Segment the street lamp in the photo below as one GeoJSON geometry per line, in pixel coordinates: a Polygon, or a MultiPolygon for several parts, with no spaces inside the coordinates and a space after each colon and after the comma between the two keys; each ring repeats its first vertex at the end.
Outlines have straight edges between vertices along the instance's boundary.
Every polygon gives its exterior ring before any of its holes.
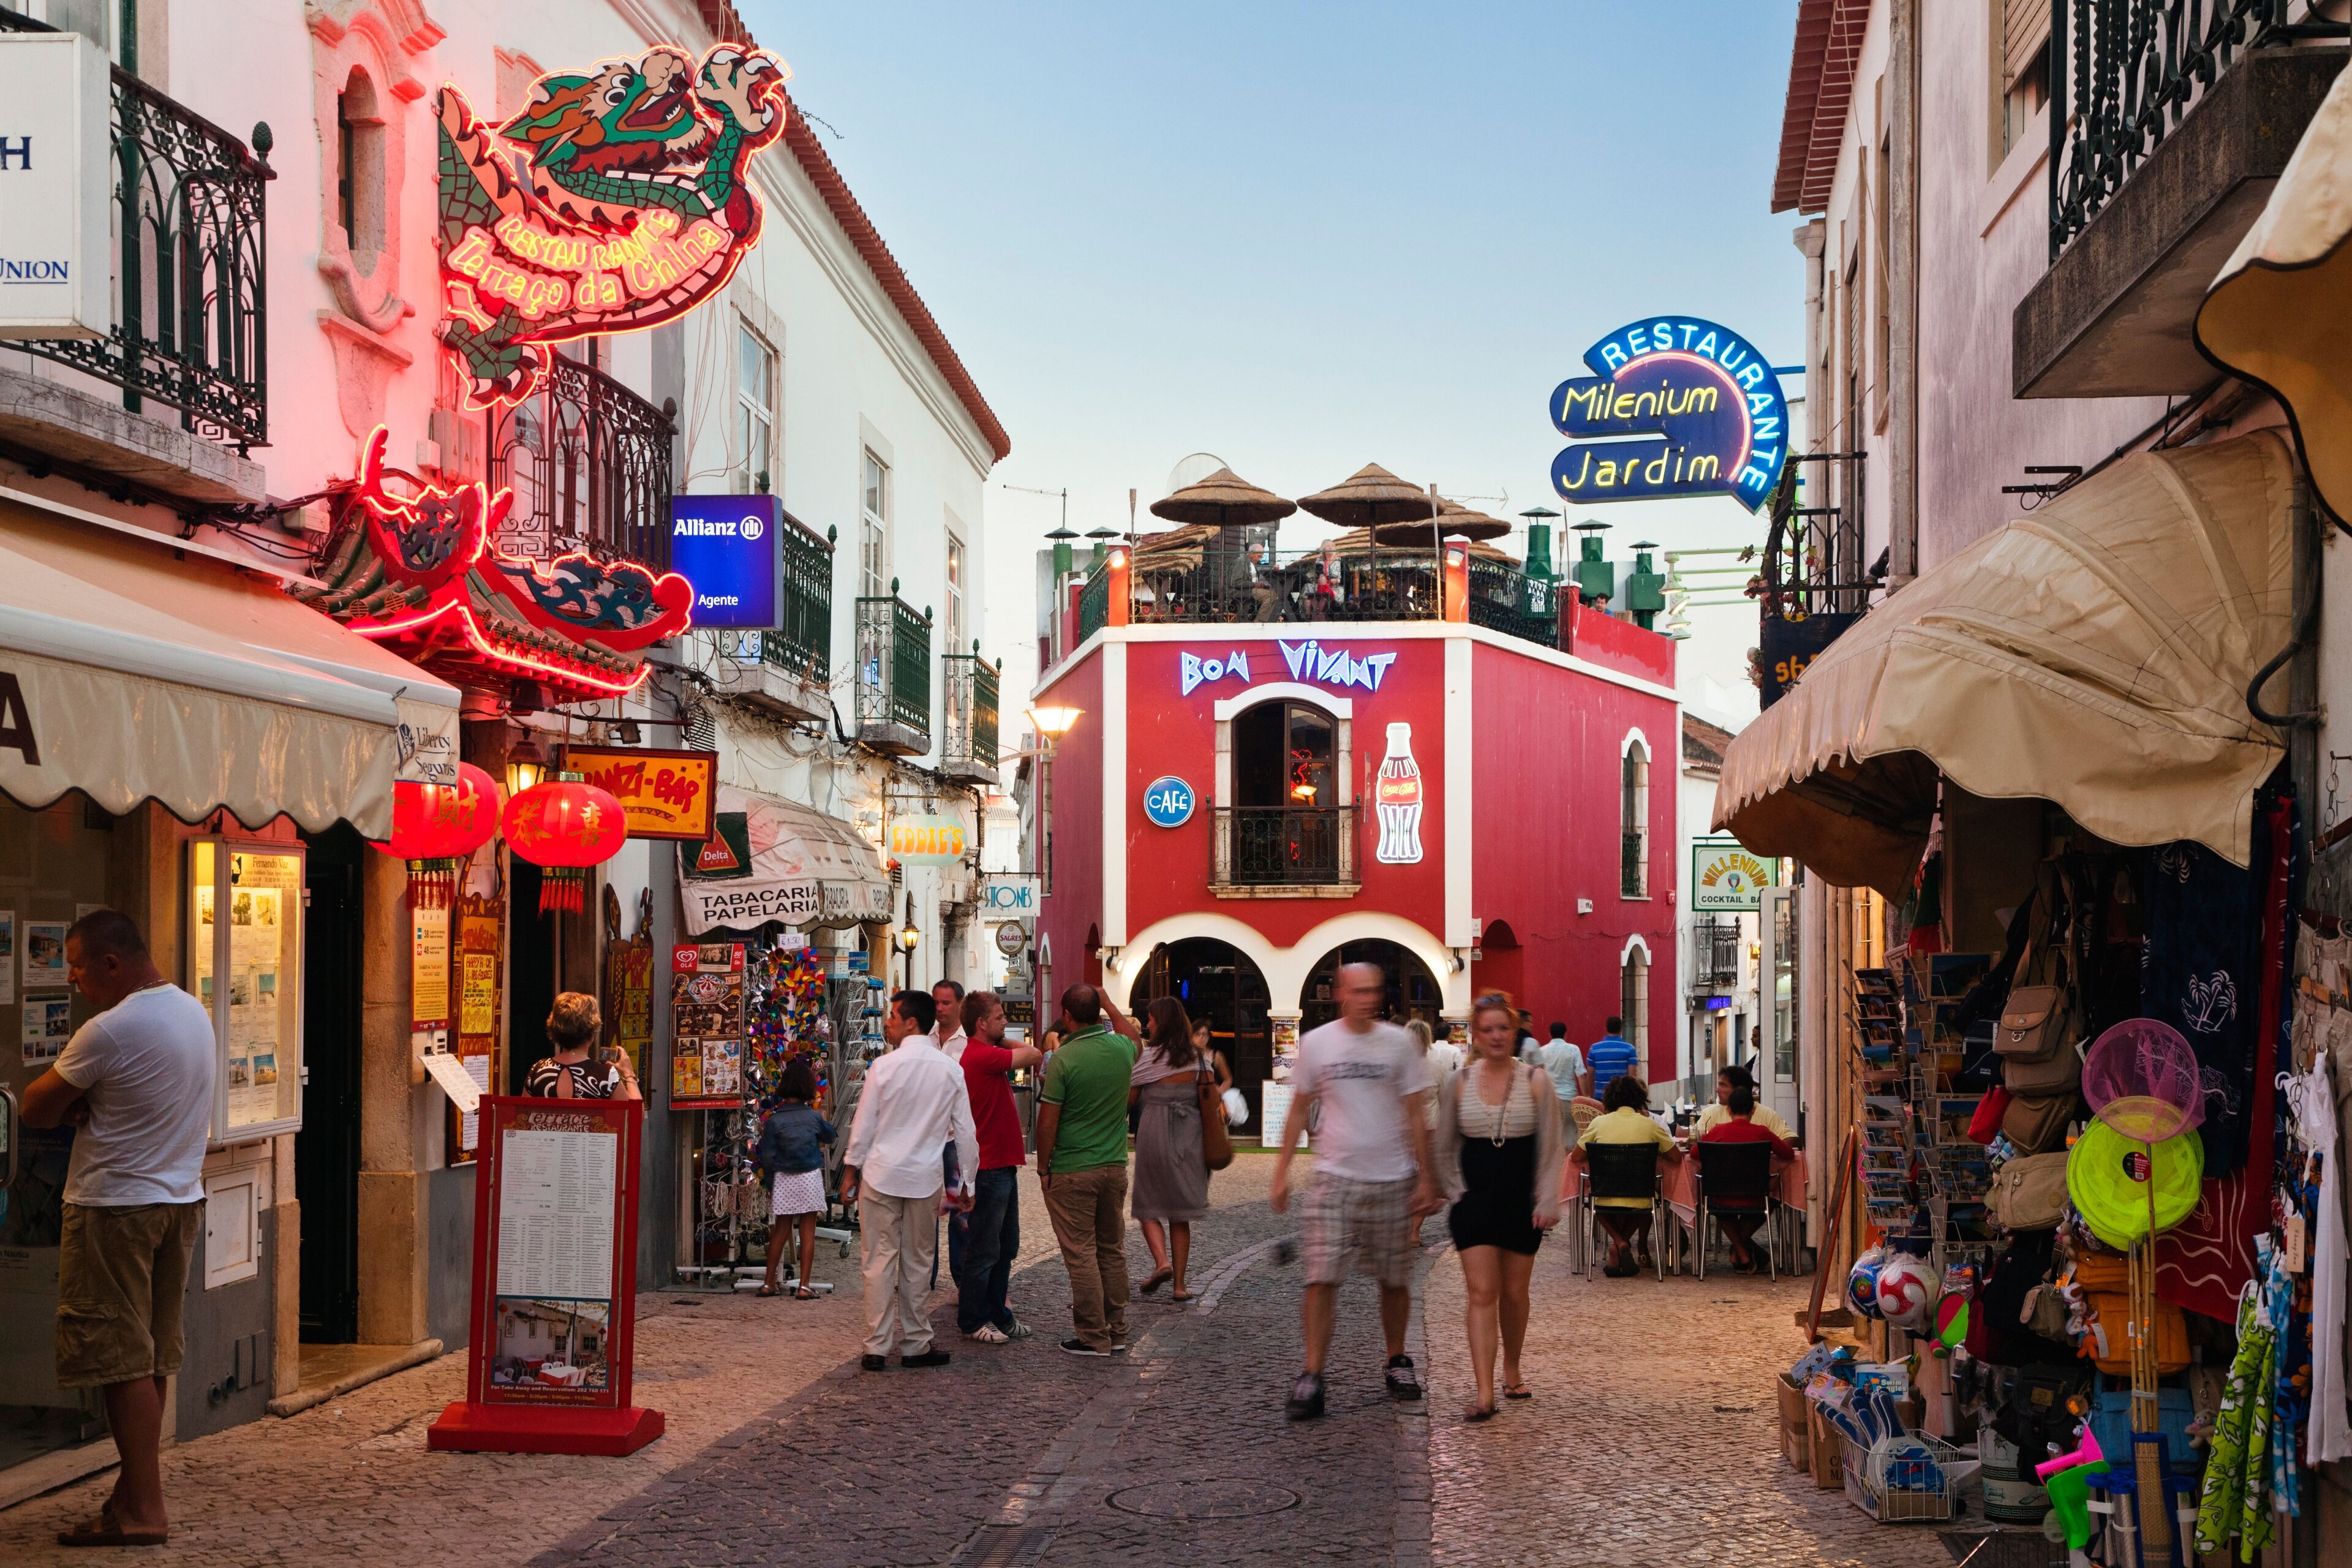
{"type": "Polygon", "coordinates": [[[530,730],[519,730],[509,742],[505,765],[505,781],[509,799],[520,795],[543,782],[548,773],[546,755],[530,730]]]}
{"type": "Polygon", "coordinates": [[[914,921],[912,907],[912,894],[908,893],[906,900],[906,922],[897,934],[897,940],[904,957],[904,989],[913,990],[912,967],[914,954],[920,940],[920,932],[914,921]]]}

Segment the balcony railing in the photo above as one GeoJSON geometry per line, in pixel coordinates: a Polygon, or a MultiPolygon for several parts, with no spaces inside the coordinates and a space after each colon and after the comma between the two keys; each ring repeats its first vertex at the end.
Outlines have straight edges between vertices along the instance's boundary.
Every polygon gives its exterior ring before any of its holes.
{"type": "Polygon", "coordinates": [[[941,661],[944,689],[941,720],[940,767],[957,776],[995,778],[999,743],[1000,668],[979,657],[976,642],[971,652],[945,655],[941,661]]]}
{"type": "Polygon", "coordinates": [[[1692,927],[1692,958],[1689,985],[1694,992],[1727,992],[1737,984],[1740,973],[1739,952],[1741,931],[1738,921],[1716,920],[1699,921],[1692,927]]]}
{"type": "MultiPolygon", "coordinates": [[[[114,166],[111,222],[112,320],[104,338],[13,340],[7,344],[121,387],[125,409],[137,413],[148,399],[179,409],[183,428],[246,450],[268,443],[265,184],[277,176],[265,162],[272,142],[267,124],[256,124],[251,147],[118,67],[111,71],[110,135],[114,166]]],[[[51,32],[56,28],[0,8],[0,32],[51,32]]]]}
{"type": "Polygon", "coordinates": [[[2310,37],[2343,38],[2347,31],[2343,23],[2288,23],[2293,0],[2057,0],[2052,7],[2051,75],[2050,253],[2053,261],[2088,225],[2211,85],[2252,51],[2310,37]]]}
{"type": "Polygon", "coordinates": [[[1217,808],[1214,879],[1220,885],[1238,887],[1346,886],[1355,881],[1355,806],[1319,807],[1217,808]]]}
{"type": "MultiPolygon", "coordinates": [[[[1273,624],[1441,619],[1440,565],[1426,549],[1361,549],[1327,555],[1318,551],[1292,555],[1243,554],[1217,545],[1156,552],[1148,541],[1137,548],[1131,586],[1135,623],[1273,624]]],[[[1526,574],[1516,562],[1475,555],[1470,559],[1468,617],[1472,622],[1548,647],[1558,647],[1557,590],[1549,580],[1526,574]]],[[[1088,583],[1080,601],[1080,640],[1107,619],[1107,572],[1088,583]]]]}
{"type": "Polygon", "coordinates": [[[1081,644],[1108,623],[1110,572],[1098,565],[1082,586],[1079,599],[1077,643],[1081,644]]]}
{"type": "Polygon", "coordinates": [[[856,602],[857,665],[856,710],[860,738],[870,744],[903,754],[918,754],[929,749],[930,620],[897,599],[895,578],[892,595],[860,597],[856,602]]]}
{"type": "Polygon", "coordinates": [[[498,542],[504,550],[541,561],[572,552],[632,560],[662,571],[668,564],[668,506],[672,495],[673,425],[669,416],[615,379],[559,353],[539,395],[489,415],[490,487],[512,489],[514,499],[498,542]]]}

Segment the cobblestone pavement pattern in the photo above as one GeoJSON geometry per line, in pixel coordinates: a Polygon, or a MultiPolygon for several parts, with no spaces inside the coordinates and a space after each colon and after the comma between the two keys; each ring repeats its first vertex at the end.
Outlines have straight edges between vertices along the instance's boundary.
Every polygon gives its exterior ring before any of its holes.
{"type": "MultiPolygon", "coordinates": [[[[844,1289],[815,1303],[657,1292],[640,1299],[638,1398],[667,1412],[668,1436],[623,1460],[427,1453],[423,1429],[464,1386],[464,1358],[451,1355],[288,1420],[254,1423],[167,1451],[176,1564],[556,1563],[607,1565],[1086,1564],[1150,1559],[1183,1567],[1342,1559],[1408,1565],[1507,1563],[1921,1564],[1947,1561],[1929,1536],[1879,1529],[1782,1466],[1772,1444],[1770,1373],[1794,1355],[1800,1286],[1747,1280],[1580,1281],[1555,1246],[1540,1259],[1527,1371],[1538,1396],[1485,1426],[1466,1427],[1459,1268],[1434,1251],[1412,1347],[1433,1382],[1427,1405],[1394,1405],[1383,1395],[1374,1293],[1361,1281],[1343,1292],[1325,1421],[1287,1425],[1280,1403],[1297,1362],[1297,1271],[1276,1249],[1289,1227],[1263,1204],[1271,1161],[1252,1151],[1213,1183],[1216,1212],[1196,1228],[1195,1306],[1132,1305],[1133,1353],[1108,1361],[1064,1356],[1067,1293],[1033,1182],[1024,1182],[1023,1260],[1013,1300],[1036,1337],[993,1349],[954,1337],[950,1295],[932,1303],[954,1363],[943,1371],[859,1373],[855,1262],[820,1249],[819,1272],[844,1289]]],[[[15,1565],[89,1561],[50,1544],[54,1531],[93,1511],[110,1481],[104,1475],[0,1514],[0,1560],[15,1565]]],[[[1130,1260],[1142,1279],[1148,1257],[1131,1230],[1130,1260]]]]}

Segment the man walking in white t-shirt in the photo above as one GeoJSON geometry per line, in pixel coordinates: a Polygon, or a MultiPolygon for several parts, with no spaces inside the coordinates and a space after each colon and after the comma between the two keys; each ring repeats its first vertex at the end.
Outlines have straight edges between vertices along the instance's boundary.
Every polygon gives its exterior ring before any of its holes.
{"type": "Polygon", "coordinates": [[[21,1116],[30,1127],[77,1126],[63,1200],[56,1352],[58,1383],[66,1387],[100,1386],[121,1465],[112,1493],[98,1515],[58,1537],[67,1546],[163,1544],[169,1532],[160,1472],[160,1437],[167,1379],[180,1369],[184,1354],[183,1301],[204,1209],[202,1173],[215,1085],[216,1047],[211,1017],[196,999],[162,976],[135,922],[118,911],[101,909],[80,917],[68,931],[66,955],[70,981],[101,1011],[79,1028],[58,1058],[25,1092],[21,1116]]]}
{"type": "Polygon", "coordinates": [[[1293,1420],[1319,1417],[1325,1411],[1323,1373],[1332,1332],[1338,1288],[1351,1275],[1369,1274],[1378,1281],[1388,1359],[1385,1381],[1392,1398],[1415,1401],[1423,1394],[1405,1348],[1417,1222],[1441,1205],[1431,1171],[1426,1095],[1433,1087],[1427,1063],[1403,1028],[1377,1019],[1385,986],[1378,965],[1343,965],[1336,979],[1339,1019],[1303,1037],[1291,1084],[1294,1094],[1270,1190],[1270,1205],[1278,1215],[1289,1207],[1289,1170],[1300,1131],[1312,1120],[1317,1170],[1303,1195],[1300,1228],[1307,1284],[1302,1313],[1305,1344],[1304,1370],[1294,1384],[1286,1409],[1293,1420]]]}

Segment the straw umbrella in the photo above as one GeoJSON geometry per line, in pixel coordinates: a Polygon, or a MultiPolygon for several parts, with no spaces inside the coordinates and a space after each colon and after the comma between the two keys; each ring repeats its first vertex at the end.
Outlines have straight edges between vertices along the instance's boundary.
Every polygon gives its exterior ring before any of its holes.
{"type": "MultiPolygon", "coordinates": [[[[1426,492],[1376,464],[1369,464],[1338,486],[1300,499],[1299,505],[1312,514],[1344,527],[1377,530],[1386,524],[1419,521],[1425,525],[1438,518],[1443,504],[1433,485],[1426,492]]],[[[1433,549],[1433,582],[1442,605],[1443,561],[1433,549]]]]}
{"type": "Polygon", "coordinates": [[[1274,523],[1297,510],[1297,504],[1244,480],[1227,468],[1223,468],[1151,504],[1150,510],[1158,516],[1181,524],[1212,527],[1221,531],[1211,548],[1219,563],[1214,592],[1222,594],[1228,586],[1234,552],[1229,531],[1274,523]]]}
{"type": "Polygon", "coordinates": [[[1391,545],[1428,545],[1444,537],[1482,542],[1505,537],[1510,531],[1510,524],[1453,501],[1440,500],[1438,517],[1433,521],[1425,518],[1407,522],[1380,524],[1371,531],[1377,543],[1391,545]]]}

